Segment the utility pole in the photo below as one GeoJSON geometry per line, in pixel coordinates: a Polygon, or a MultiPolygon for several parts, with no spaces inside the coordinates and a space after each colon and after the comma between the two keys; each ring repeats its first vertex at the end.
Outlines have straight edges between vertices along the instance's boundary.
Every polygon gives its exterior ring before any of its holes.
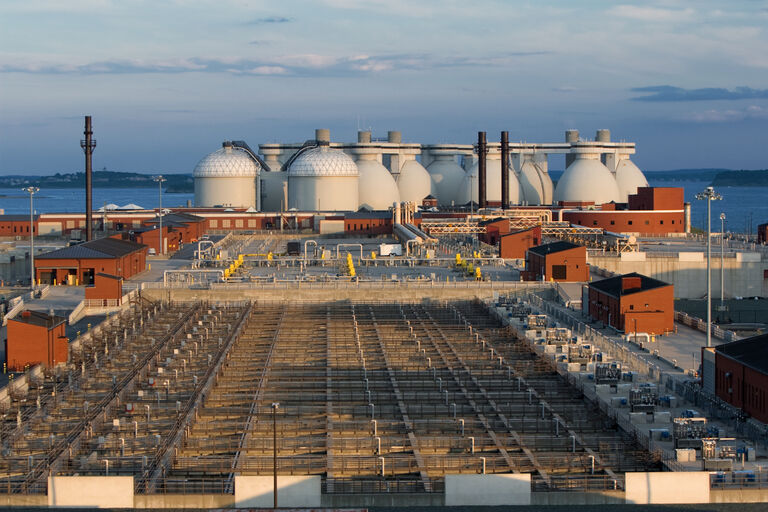
{"type": "Polygon", "coordinates": [[[707,200],[707,281],[707,327],[706,346],[711,348],[711,332],[712,328],[711,323],[711,201],[723,199],[721,195],[715,192],[713,187],[708,187],[702,192],[697,194],[696,197],[699,200],[707,200]]]}
{"type": "Polygon", "coordinates": [[[31,289],[33,293],[35,290],[35,278],[34,255],[34,218],[33,195],[39,191],[39,187],[32,186],[21,189],[29,194],[30,198],[30,225],[29,229],[30,235],[30,267],[31,289]]]}
{"type": "Polygon", "coordinates": [[[166,180],[162,175],[158,175],[152,179],[159,184],[159,207],[158,211],[159,225],[159,243],[160,243],[158,252],[160,255],[164,254],[164,239],[162,229],[162,217],[163,213],[162,208],[162,185],[166,180]]]}

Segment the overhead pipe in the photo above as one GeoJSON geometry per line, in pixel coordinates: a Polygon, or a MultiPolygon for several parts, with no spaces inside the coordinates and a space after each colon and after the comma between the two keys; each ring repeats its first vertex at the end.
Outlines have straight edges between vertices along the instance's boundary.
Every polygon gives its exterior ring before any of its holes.
{"type": "Polygon", "coordinates": [[[478,138],[477,151],[479,160],[478,161],[478,180],[479,194],[478,207],[482,209],[487,207],[486,200],[486,156],[487,151],[486,136],[486,132],[480,131],[478,134],[478,138]]]}
{"type": "Polygon", "coordinates": [[[501,135],[501,208],[504,210],[509,208],[509,148],[508,131],[502,131],[501,135]]]}

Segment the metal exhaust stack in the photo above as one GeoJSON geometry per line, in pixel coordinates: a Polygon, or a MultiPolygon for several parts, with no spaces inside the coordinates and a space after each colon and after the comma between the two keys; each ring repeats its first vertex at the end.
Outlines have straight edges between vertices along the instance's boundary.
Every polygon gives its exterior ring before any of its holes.
{"type": "Polygon", "coordinates": [[[478,178],[479,196],[478,207],[482,209],[487,207],[486,200],[486,156],[487,151],[486,138],[486,132],[480,131],[478,134],[478,140],[477,151],[479,159],[478,162],[478,178]]]}
{"type": "Polygon", "coordinates": [[[501,208],[505,210],[509,208],[509,148],[508,131],[502,131],[501,136],[501,208]]]}
{"type": "Polygon", "coordinates": [[[84,151],[85,155],[85,181],[86,203],[85,207],[86,213],[86,241],[91,241],[93,234],[92,209],[92,153],[96,146],[96,141],[92,139],[93,133],[91,123],[91,116],[85,116],[85,132],[84,130],[85,139],[80,142],[81,147],[84,151]]]}

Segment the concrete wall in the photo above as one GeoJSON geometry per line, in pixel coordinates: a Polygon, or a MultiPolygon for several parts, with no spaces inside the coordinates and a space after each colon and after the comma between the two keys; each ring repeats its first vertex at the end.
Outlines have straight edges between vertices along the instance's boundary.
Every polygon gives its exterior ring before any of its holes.
{"type": "Polygon", "coordinates": [[[531,505],[531,495],[530,474],[494,474],[490,475],[445,475],[445,506],[470,506],[531,505]]]}
{"type": "Polygon", "coordinates": [[[649,473],[639,472],[637,473],[626,473],[626,504],[684,504],[707,503],[710,501],[710,477],[708,472],[665,472],[649,473]]]}
{"type": "MultiPolygon", "coordinates": [[[[321,486],[321,476],[294,476],[278,475],[278,507],[322,507],[321,486]]],[[[235,507],[242,508],[273,507],[273,476],[235,476],[235,507]]]]}
{"type": "Polygon", "coordinates": [[[55,507],[84,507],[107,508],[134,508],[134,478],[130,476],[68,476],[66,477],[48,477],[48,505],[55,507]]]}
{"type": "MultiPolygon", "coordinates": [[[[645,261],[633,261],[629,258],[598,254],[589,254],[588,261],[591,265],[619,274],[636,272],[674,285],[676,298],[704,298],[706,293],[706,256],[699,253],[687,253],[653,258],[650,253],[646,253],[645,261]]],[[[725,297],[742,296],[768,296],[768,279],[764,279],[764,270],[768,268],[768,261],[753,261],[753,256],[746,254],[738,258],[724,258],[725,297]]],[[[720,297],[720,258],[713,256],[712,263],[712,297],[720,297]]]]}

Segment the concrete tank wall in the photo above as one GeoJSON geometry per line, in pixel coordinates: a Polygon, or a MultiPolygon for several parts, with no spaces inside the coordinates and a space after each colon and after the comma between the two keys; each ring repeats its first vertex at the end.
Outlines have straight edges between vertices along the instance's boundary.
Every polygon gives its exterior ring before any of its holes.
{"type": "Polygon", "coordinates": [[[199,177],[195,179],[195,206],[200,207],[212,207],[217,205],[221,205],[235,207],[256,207],[256,178],[252,177],[199,177]]]}
{"type": "Polygon", "coordinates": [[[288,182],[288,209],[295,208],[300,211],[358,211],[358,176],[297,176],[289,175],[288,182]]]}

